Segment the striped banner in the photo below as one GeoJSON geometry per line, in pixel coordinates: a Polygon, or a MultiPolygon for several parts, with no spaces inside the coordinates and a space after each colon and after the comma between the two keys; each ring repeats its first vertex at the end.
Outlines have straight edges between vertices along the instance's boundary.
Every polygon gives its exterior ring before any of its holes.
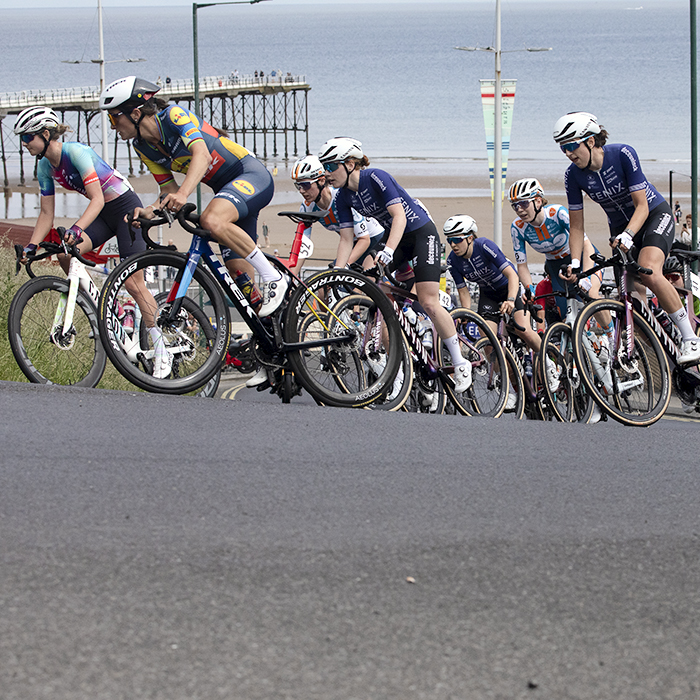
{"type": "MultiPolygon", "coordinates": [[[[495,120],[494,114],[495,110],[495,79],[485,80],[480,80],[486,139],[492,202],[494,198],[494,163],[495,147],[494,142],[495,120]]],[[[503,200],[505,193],[506,176],[516,85],[517,80],[501,80],[502,104],[502,151],[501,155],[502,177],[502,184],[501,191],[503,200]]]]}

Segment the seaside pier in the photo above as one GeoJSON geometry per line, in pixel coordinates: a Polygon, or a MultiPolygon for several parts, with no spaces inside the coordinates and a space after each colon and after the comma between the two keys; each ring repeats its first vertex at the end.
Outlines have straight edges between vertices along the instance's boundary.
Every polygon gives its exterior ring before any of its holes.
{"type": "MultiPolygon", "coordinates": [[[[201,78],[199,82],[200,103],[203,118],[214,126],[226,130],[233,139],[263,159],[270,157],[286,159],[309,153],[308,108],[308,92],[311,88],[303,76],[288,74],[260,77],[253,75],[238,76],[234,74],[201,78]]],[[[98,106],[100,90],[96,87],[45,90],[30,90],[11,93],[0,93],[0,154],[5,188],[9,187],[9,172],[18,173],[20,184],[24,185],[27,177],[26,158],[34,169],[36,164],[22,149],[20,140],[13,132],[15,117],[23,110],[36,104],[53,108],[64,121],[72,126],[76,139],[97,149],[103,144],[98,106]]],[[[141,173],[145,168],[132,151],[130,142],[121,141],[111,128],[107,135],[111,164],[132,176],[136,166],[141,173]]],[[[192,111],[194,104],[194,80],[168,80],[164,81],[158,97],[182,104],[192,111]]]]}

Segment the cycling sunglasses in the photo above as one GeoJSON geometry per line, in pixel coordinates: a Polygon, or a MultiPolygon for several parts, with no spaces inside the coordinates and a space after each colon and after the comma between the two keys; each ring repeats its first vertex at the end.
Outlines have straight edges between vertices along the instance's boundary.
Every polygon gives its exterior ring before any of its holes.
{"type": "Polygon", "coordinates": [[[447,242],[452,245],[457,245],[467,240],[467,236],[461,236],[459,237],[447,237],[447,242]]]}
{"type": "Polygon", "coordinates": [[[579,146],[587,139],[581,139],[583,140],[576,141],[569,143],[560,145],[561,150],[565,153],[574,151],[579,148],[579,146]]]}
{"type": "Polygon", "coordinates": [[[333,162],[331,163],[325,163],[323,167],[325,171],[330,173],[334,172],[339,168],[342,163],[340,162],[333,162]]]}
{"type": "Polygon", "coordinates": [[[111,112],[108,112],[108,118],[112,126],[116,126],[116,124],[118,117],[125,113],[122,111],[120,111],[115,113],[111,112]]]}
{"type": "Polygon", "coordinates": [[[511,205],[514,210],[523,209],[523,210],[528,208],[528,206],[532,200],[521,200],[519,201],[513,202],[511,205]]]}
{"type": "Polygon", "coordinates": [[[37,135],[37,133],[34,133],[30,134],[22,134],[20,138],[23,143],[28,144],[32,142],[37,135]]]}
{"type": "Polygon", "coordinates": [[[301,191],[305,191],[309,190],[314,183],[314,181],[306,181],[302,182],[298,182],[294,184],[297,190],[301,191]]]}

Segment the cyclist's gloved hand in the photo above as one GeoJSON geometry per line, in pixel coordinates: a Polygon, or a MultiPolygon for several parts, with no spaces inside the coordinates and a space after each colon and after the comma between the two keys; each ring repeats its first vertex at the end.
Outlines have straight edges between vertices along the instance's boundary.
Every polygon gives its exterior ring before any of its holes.
{"type": "Polygon", "coordinates": [[[383,250],[382,250],[377,254],[376,261],[379,264],[386,267],[393,261],[394,251],[391,247],[385,246],[383,250]]]}
{"type": "Polygon", "coordinates": [[[534,298],[536,294],[536,285],[533,283],[532,282],[529,286],[529,290],[532,297],[534,298]]]}
{"type": "MultiPolygon", "coordinates": [[[[633,233],[630,229],[626,229],[621,233],[614,239],[617,244],[621,247],[623,251],[628,252],[633,246],[633,233]]],[[[617,247],[615,244],[613,247],[617,247]]]]}
{"type": "Polygon", "coordinates": [[[28,258],[30,256],[34,256],[36,253],[37,249],[37,245],[31,243],[26,246],[25,246],[23,250],[23,255],[24,259],[28,258]]]}
{"type": "Polygon", "coordinates": [[[82,239],[83,229],[76,225],[78,224],[74,224],[68,229],[67,229],[64,235],[64,241],[69,245],[73,243],[77,244],[81,242],[82,239]]]}

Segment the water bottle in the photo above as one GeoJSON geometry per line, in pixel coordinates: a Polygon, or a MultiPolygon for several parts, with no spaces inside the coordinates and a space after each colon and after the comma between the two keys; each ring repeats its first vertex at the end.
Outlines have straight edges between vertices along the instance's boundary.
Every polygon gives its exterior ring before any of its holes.
{"type": "Polygon", "coordinates": [[[681,333],[666,311],[659,306],[654,306],[653,311],[655,316],[665,331],[671,338],[675,344],[679,344],[682,339],[681,333]]]}
{"type": "Polygon", "coordinates": [[[527,378],[532,378],[533,374],[532,360],[531,356],[528,352],[524,357],[523,363],[524,367],[524,373],[527,378]]]}
{"type": "Polygon", "coordinates": [[[416,313],[411,306],[405,306],[403,310],[405,316],[409,323],[414,326],[416,325],[418,318],[416,313]]]}
{"type": "Polygon", "coordinates": [[[123,327],[126,333],[132,335],[134,331],[135,323],[135,303],[130,300],[124,303],[124,316],[122,322],[123,327]]]}
{"type": "Polygon", "coordinates": [[[254,307],[261,303],[262,299],[260,293],[255,286],[247,273],[239,271],[238,275],[235,279],[235,284],[239,287],[250,304],[250,305],[254,307]]]}

